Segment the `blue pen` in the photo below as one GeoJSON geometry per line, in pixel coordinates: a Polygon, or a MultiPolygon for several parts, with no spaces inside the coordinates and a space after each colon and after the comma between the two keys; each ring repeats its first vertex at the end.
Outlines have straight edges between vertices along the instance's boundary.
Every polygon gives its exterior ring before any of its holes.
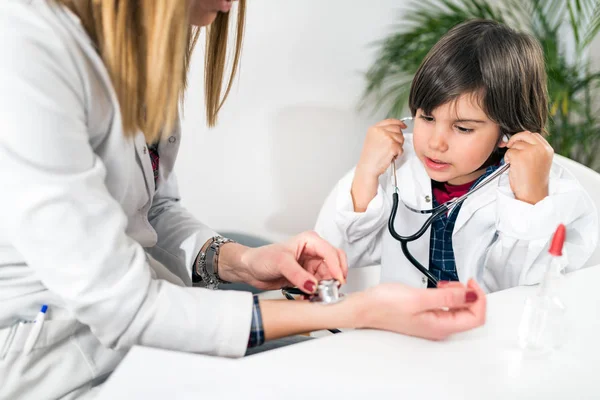
{"type": "Polygon", "coordinates": [[[28,336],[24,346],[24,351],[25,355],[29,354],[38,338],[42,328],[43,323],[45,319],[48,307],[47,305],[43,305],[32,325],[31,330],[28,336]]]}

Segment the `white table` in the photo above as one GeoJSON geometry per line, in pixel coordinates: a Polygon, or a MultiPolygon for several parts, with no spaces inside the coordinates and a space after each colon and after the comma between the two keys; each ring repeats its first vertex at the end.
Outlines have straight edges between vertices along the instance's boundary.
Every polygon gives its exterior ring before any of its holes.
{"type": "Polygon", "coordinates": [[[347,332],[236,360],[172,352],[138,347],[133,349],[101,390],[99,399],[145,399],[250,398],[271,399],[344,398],[469,399],[600,399],[600,266],[580,270],[567,276],[563,288],[563,299],[567,307],[570,330],[567,343],[562,349],[549,355],[535,357],[522,352],[517,345],[517,329],[526,296],[535,292],[535,287],[518,287],[488,296],[488,319],[485,326],[441,342],[434,342],[380,331],[360,330],[347,332]]]}

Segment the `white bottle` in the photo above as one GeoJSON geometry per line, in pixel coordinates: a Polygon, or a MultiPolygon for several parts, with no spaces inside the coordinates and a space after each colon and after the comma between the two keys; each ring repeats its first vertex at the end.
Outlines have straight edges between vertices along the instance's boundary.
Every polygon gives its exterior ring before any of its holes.
{"type": "Polygon", "coordinates": [[[566,231],[565,226],[561,223],[555,233],[549,250],[550,256],[550,261],[543,280],[536,295],[527,299],[519,328],[519,343],[521,348],[531,351],[543,353],[560,347],[566,339],[566,309],[560,297],[560,287],[562,283],[562,274],[559,258],[562,254],[562,249],[566,231]]]}

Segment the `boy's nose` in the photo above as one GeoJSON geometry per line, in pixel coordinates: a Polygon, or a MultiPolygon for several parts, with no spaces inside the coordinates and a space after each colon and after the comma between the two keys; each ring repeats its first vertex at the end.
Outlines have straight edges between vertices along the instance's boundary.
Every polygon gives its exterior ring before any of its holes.
{"type": "Polygon", "coordinates": [[[443,129],[437,128],[431,136],[428,144],[431,149],[440,152],[444,152],[448,150],[447,131],[446,133],[443,129]]]}

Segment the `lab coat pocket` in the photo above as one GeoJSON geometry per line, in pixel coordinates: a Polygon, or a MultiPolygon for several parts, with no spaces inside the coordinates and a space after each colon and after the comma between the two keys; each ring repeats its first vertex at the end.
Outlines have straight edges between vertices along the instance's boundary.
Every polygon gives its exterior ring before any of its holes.
{"type": "Polygon", "coordinates": [[[85,360],[92,373],[93,379],[101,378],[114,370],[127,353],[127,350],[116,350],[103,346],[93,334],[87,326],[85,329],[72,337],[72,340],[78,348],[85,360]]]}
{"type": "Polygon", "coordinates": [[[105,347],[100,343],[87,326],[75,320],[51,320],[44,320],[43,325],[38,338],[32,348],[31,352],[27,356],[23,352],[24,347],[31,330],[33,323],[21,323],[14,325],[14,333],[7,346],[0,343],[0,348],[6,348],[5,354],[8,359],[12,353],[22,353],[18,356],[34,359],[57,357],[57,349],[66,358],[70,357],[78,360],[75,364],[87,371],[88,378],[95,378],[113,370],[126,353],[125,351],[116,351],[105,347]]]}
{"type": "MultiPolygon", "coordinates": [[[[60,342],[65,341],[71,336],[77,327],[77,322],[73,320],[45,320],[41,329],[39,335],[32,348],[32,352],[42,348],[55,345],[60,342]]],[[[34,325],[34,322],[21,322],[11,326],[8,330],[13,333],[6,335],[5,343],[0,344],[4,356],[14,352],[22,352],[34,325]]]]}
{"type": "Polygon", "coordinates": [[[0,330],[0,362],[5,359],[6,356],[10,350],[17,330],[17,326],[16,324],[7,328],[0,330]]]}
{"type": "Polygon", "coordinates": [[[78,335],[89,330],[86,326],[74,320],[53,320],[49,319],[44,321],[38,337],[30,353],[26,354],[23,350],[34,323],[21,323],[13,325],[14,333],[11,337],[4,359],[0,363],[0,398],[55,398],[62,397],[66,393],[82,388],[94,379],[94,372],[77,339],[78,335]]]}

